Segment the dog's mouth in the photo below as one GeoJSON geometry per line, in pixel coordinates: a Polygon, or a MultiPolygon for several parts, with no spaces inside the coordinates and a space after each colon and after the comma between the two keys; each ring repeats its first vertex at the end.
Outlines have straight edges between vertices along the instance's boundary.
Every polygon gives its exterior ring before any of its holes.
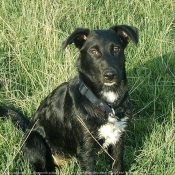
{"type": "Polygon", "coordinates": [[[117,85],[117,83],[113,81],[114,82],[104,82],[105,87],[106,86],[110,86],[117,85]]]}

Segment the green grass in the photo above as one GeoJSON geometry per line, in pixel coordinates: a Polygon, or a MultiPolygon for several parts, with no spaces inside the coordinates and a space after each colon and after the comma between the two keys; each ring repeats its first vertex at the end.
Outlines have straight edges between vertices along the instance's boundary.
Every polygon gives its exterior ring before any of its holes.
{"type": "MultiPolygon", "coordinates": [[[[77,27],[84,27],[92,29],[107,28],[115,24],[124,24],[133,25],[139,28],[140,41],[137,48],[131,42],[126,50],[127,60],[127,70],[134,116],[126,135],[126,146],[124,159],[126,171],[135,174],[141,174],[170,175],[175,174],[175,120],[174,115],[175,93],[175,7],[174,0],[165,1],[161,0],[152,1],[148,0],[125,0],[121,1],[103,0],[76,0],[72,1],[54,0],[1,0],[0,17],[0,104],[8,106],[12,106],[19,109],[28,116],[32,117],[40,102],[45,97],[56,87],[63,82],[68,80],[76,74],[75,62],[78,56],[78,51],[72,46],[64,51],[61,48],[62,41],[77,27]]],[[[23,143],[23,133],[19,131],[9,122],[0,121],[0,174],[6,174],[19,171],[22,171],[26,174],[30,174],[28,163],[24,161],[20,149],[23,143]]],[[[108,156],[104,153],[99,153],[99,158],[97,162],[97,171],[109,171],[110,169],[108,156]]],[[[63,175],[67,172],[80,171],[80,169],[75,166],[76,160],[72,164],[63,166],[63,175]]]]}

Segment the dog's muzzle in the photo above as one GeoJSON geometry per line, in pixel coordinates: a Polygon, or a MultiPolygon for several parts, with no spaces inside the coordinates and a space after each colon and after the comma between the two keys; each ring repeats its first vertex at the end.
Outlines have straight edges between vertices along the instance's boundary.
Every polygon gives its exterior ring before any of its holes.
{"type": "Polygon", "coordinates": [[[111,68],[112,69],[106,69],[103,73],[104,84],[109,86],[117,83],[117,71],[115,69],[111,68]]]}

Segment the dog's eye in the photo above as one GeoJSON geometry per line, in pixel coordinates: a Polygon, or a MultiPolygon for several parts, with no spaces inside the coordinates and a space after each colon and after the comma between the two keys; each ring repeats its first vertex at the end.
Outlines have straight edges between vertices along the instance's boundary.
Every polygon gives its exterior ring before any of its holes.
{"type": "Polygon", "coordinates": [[[118,47],[114,47],[113,50],[114,53],[118,53],[120,50],[120,48],[118,47]]]}
{"type": "Polygon", "coordinates": [[[94,55],[100,55],[100,54],[97,50],[93,49],[95,50],[91,50],[91,53],[94,55]]]}

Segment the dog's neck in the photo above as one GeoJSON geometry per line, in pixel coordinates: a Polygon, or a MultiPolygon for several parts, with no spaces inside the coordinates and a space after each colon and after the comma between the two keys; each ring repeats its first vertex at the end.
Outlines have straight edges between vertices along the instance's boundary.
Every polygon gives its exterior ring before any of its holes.
{"type": "Polygon", "coordinates": [[[125,72],[123,78],[123,79],[120,84],[121,85],[106,86],[97,82],[92,82],[89,77],[84,74],[84,72],[79,72],[79,78],[86,86],[89,90],[91,90],[94,95],[99,99],[109,104],[116,105],[120,103],[125,94],[128,90],[127,85],[127,80],[125,72]]]}
{"type": "Polygon", "coordinates": [[[102,100],[98,99],[88,87],[86,87],[86,86],[80,78],[79,85],[79,89],[80,93],[88,99],[99,111],[100,112],[104,115],[107,115],[105,114],[113,116],[114,112],[113,113],[113,108],[108,105],[110,104],[108,104],[102,100]]]}
{"type": "Polygon", "coordinates": [[[107,86],[103,86],[101,91],[100,94],[100,98],[109,103],[109,104],[118,105],[121,101],[126,93],[128,92],[127,81],[123,80],[122,80],[120,84],[121,85],[107,86]]]}

